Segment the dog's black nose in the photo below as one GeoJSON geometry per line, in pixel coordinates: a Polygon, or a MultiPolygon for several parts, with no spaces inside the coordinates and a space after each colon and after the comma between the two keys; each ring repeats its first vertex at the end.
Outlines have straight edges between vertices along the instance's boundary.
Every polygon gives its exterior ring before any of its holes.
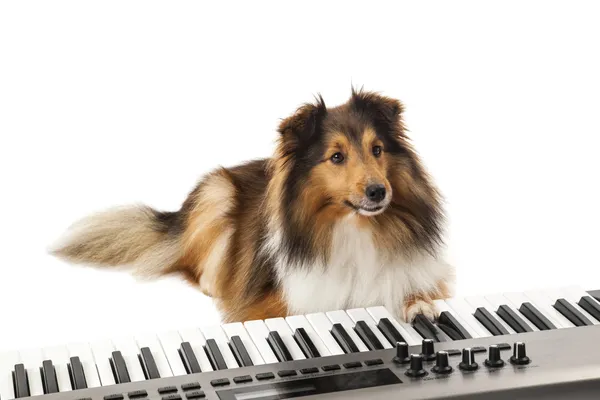
{"type": "Polygon", "coordinates": [[[382,201],[385,198],[386,192],[385,186],[381,184],[377,184],[375,185],[369,185],[366,189],[366,195],[369,200],[378,203],[382,201]]]}

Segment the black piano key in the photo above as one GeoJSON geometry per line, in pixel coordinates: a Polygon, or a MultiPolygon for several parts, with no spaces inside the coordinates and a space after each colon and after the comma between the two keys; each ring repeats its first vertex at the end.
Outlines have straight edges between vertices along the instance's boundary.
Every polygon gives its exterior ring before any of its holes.
{"type": "Polygon", "coordinates": [[[478,307],[475,312],[474,316],[480,323],[484,325],[487,330],[495,336],[501,335],[505,335],[510,334],[499,321],[487,310],[483,307],[478,307]]]}
{"type": "Polygon", "coordinates": [[[207,354],[210,361],[213,366],[214,370],[224,370],[228,368],[226,363],[215,340],[213,339],[206,339],[205,349],[207,354]]]}
{"type": "Polygon", "coordinates": [[[231,337],[229,344],[233,354],[237,361],[240,366],[253,366],[252,360],[247,351],[240,337],[236,335],[231,337]]]}
{"type": "Polygon", "coordinates": [[[417,314],[415,318],[412,323],[413,328],[425,339],[431,339],[437,342],[444,342],[453,341],[448,336],[435,325],[425,316],[421,314],[417,314]]]}
{"type": "Polygon", "coordinates": [[[340,323],[335,323],[337,324],[333,324],[331,332],[333,336],[336,340],[342,349],[346,353],[354,353],[359,351],[356,345],[352,340],[348,334],[345,329],[340,323]]]}
{"type": "Polygon", "coordinates": [[[576,326],[582,326],[593,325],[593,323],[578,310],[565,299],[561,298],[556,301],[553,307],[558,311],[576,326]]]}
{"type": "Polygon", "coordinates": [[[600,290],[590,290],[586,292],[589,293],[591,297],[595,298],[596,300],[600,302],[600,290]]]}
{"type": "Polygon", "coordinates": [[[509,307],[506,305],[500,305],[496,313],[517,333],[532,332],[533,330],[522,318],[509,307]]]}
{"type": "Polygon", "coordinates": [[[157,379],[161,377],[151,351],[149,347],[142,347],[138,356],[138,358],[142,366],[143,371],[145,375],[146,379],[157,379]]]}
{"type": "Polygon", "coordinates": [[[179,353],[182,360],[185,368],[188,374],[198,373],[202,372],[197,359],[189,342],[183,342],[180,346],[179,353]]]}
{"type": "Polygon", "coordinates": [[[116,383],[128,383],[131,381],[126,365],[126,363],[120,351],[113,351],[111,355],[110,362],[112,368],[116,383]]]}
{"type": "Polygon", "coordinates": [[[304,328],[297,328],[294,334],[294,337],[299,346],[307,358],[315,358],[320,357],[320,354],[304,328]]]}
{"type": "Polygon", "coordinates": [[[384,349],[384,347],[365,321],[357,321],[354,329],[357,334],[360,338],[365,344],[369,350],[377,350],[384,349]]]}
{"type": "Polygon", "coordinates": [[[557,329],[555,325],[546,317],[534,306],[529,302],[525,302],[519,307],[519,311],[532,323],[540,330],[548,330],[557,329]]]}
{"type": "Polygon", "coordinates": [[[452,327],[439,322],[435,325],[442,331],[452,340],[462,340],[463,338],[459,332],[457,331],[452,327]]]}
{"type": "Polygon", "coordinates": [[[267,340],[273,351],[280,362],[292,361],[293,359],[289,351],[285,345],[278,332],[276,331],[271,331],[268,335],[267,340]]]}
{"type": "Polygon", "coordinates": [[[456,332],[459,334],[462,339],[471,339],[472,337],[468,331],[461,325],[451,313],[447,311],[440,312],[438,319],[438,325],[441,325],[452,328],[456,332]]]}
{"type": "MultiPolygon", "coordinates": [[[[44,360],[40,369],[41,376],[42,380],[43,389],[45,394],[55,393],[59,392],[58,384],[56,374],[55,368],[51,360],[44,360]]],[[[73,380],[71,376],[71,382],[73,385],[73,380]]]]}
{"type": "Polygon", "coordinates": [[[83,389],[87,388],[87,384],[84,371],[83,366],[79,358],[80,357],[71,357],[67,366],[69,372],[72,388],[73,390],[83,389]]]}
{"type": "Polygon", "coordinates": [[[394,346],[399,342],[406,342],[406,341],[394,326],[389,320],[388,318],[381,318],[378,323],[378,328],[382,333],[387,340],[394,346]]]}
{"type": "Polygon", "coordinates": [[[586,311],[598,321],[600,321],[600,306],[596,300],[589,296],[584,296],[579,300],[578,304],[580,307],[586,311]]]}
{"type": "Polygon", "coordinates": [[[15,398],[29,397],[30,395],[27,372],[23,364],[16,364],[12,373],[13,383],[15,398]]]}

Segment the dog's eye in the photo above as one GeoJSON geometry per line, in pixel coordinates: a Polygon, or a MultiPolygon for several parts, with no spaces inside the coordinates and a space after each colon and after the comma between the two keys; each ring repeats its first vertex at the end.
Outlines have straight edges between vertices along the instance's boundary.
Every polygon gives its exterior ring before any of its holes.
{"type": "Polygon", "coordinates": [[[338,152],[334,154],[333,154],[330,159],[333,163],[338,164],[343,162],[344,161],[344,157],[342,153],[338,152]]]}
{"type": "Polygon", "coordinates": [[[379,157],[381,155],[382,151],[382,147],[380,146],[375,146],[372,148],[372,152],[375,157],[379,157]]]}

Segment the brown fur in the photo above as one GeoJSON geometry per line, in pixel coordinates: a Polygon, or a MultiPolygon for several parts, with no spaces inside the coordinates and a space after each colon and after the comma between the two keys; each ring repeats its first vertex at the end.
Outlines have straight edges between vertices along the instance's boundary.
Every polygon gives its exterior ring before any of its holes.
{"type": "Polygon", "coordinates": [[[218,307],[222,310],[227,310],[226,314],[227,316],[226,320],[230,322],[241,321],[259,320],[276,317],[284,317],[288,315],[287,306],[279,291],[275,290],[269,292],[249,303],[244,302],[244,307],[240,307],[237,303],[238,299],[234,296],[228,297],[224,297],[218,301],[218,307]]]}
{"type": "Polygon", "coordinates": [[[427,302],[432,302],[435,300],[444,299],[450,297],[450,292],[448,286],[445,282],[439,282],[435,290],[424,292],[413,293],[405,297],[405,308],[408,308],[414,305],[419,300],[427,302]]]}

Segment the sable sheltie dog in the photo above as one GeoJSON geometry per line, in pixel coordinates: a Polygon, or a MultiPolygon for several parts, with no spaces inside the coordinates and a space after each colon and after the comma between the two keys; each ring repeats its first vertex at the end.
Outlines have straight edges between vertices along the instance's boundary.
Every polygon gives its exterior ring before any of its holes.
{"type": "Polygon", "coordinates": [[[332,108],[326,106],[320,95],[313,104],[305,104],[279,124],[276,150],[271,158],[253,161],[230,168],[219,168],[206,175],[191,192],[177,212],[163,212],[141,205],[110,209],[77,221],[50,251],[58,257],[81,264],[126,267],[139,276],[156,277],[178,272],[214,299],[224,322],[241,321],[379,305],[383,305],[399,319],[411,321],[419,312],[434,320],[438,313],[432,300],[449,297],[454,275],[452,267],[439,258],[443,226],[442,200],[410,142],[403,124],[403,106],[399,101],[376,93],[354,90],[345,104],[332,108]]]}

